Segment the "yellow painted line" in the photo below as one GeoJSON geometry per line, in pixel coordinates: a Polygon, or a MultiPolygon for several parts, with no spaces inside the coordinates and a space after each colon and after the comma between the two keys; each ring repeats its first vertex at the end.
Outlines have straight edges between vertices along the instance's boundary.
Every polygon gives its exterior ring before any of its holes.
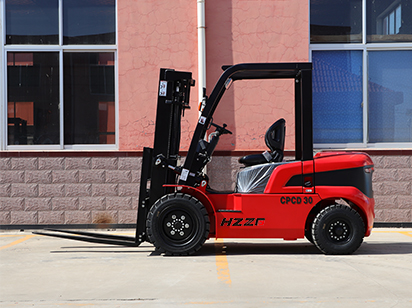
{"type": "Polygon", "coordinates": [[[35,235],[26,235],[26,236],[7,245],[0,247],[0,250],[5,249],[18,244],[27,240],[31,238],[37,236],[35,235]]]}
{"type": "Polygon", "coordinates": [[[399,233],[400,233],[407,236],[412,237],[412,233],[410,232],[403,231],[399,231],[399,233]]]}
{"type": "Polygon", "coordinates": [[[224,251],[223,251],[225,247],[224,246],[223,239],[215,239],[216,262],[216,267],[217,271],[218,279],[229,286],[231,286],[231,281],[229,267],[228,263],[227,256],[224,251]]]}
{"type": "Polygon", "coordinates": [[[19,234],[2,234],[4,235],[0,235],[0,237],[20,237],[24,235],[19,234]]]}

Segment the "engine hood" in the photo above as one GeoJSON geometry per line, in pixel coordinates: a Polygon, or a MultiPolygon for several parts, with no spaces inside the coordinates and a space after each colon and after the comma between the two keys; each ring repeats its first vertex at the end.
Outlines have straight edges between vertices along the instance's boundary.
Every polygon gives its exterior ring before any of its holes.
{"type": "Polygon", "coordinates": [[[314,157],[314,161],[315,167],[316,172],[321,172],[334,170],[354,168],[365,167],[369,167],[373,168],[373,162],[369,155],[365,153],[361,152],[331,152],[321,152],[317,153],[314,157]]]}

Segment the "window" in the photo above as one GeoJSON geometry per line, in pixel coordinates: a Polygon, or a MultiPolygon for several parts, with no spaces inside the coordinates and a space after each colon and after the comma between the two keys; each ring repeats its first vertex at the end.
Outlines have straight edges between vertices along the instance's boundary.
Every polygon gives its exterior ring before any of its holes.
{"type": "Polygon", "coordinates": [[[99,144],[114,143],[114,123],[115,119],[114,114],[114,61],[112,53],[83,53],[66,52],[63,59],[64,65],[64,110],[65,116],[64,129],[65,133],[64,135],[66,144],[99,144]]]}
{"type": "Polygon", "coordinates": [[[408,0],[382,0],[380,1],[369,1],[367,7],[367,27],[368,31],[367,36],[367,42],[412,42],[412,1],[408,0]]]}
{"type": "Polygon", "coordinates": [[[369,109],[369,142],[412,142],[412,71],[412,51],[370,51],[368,55],[369,74],[368,85],[369,109]]]}
{"type": "Polygon", "coordinates": [[[59,144],[59,117],[59,54],[56,52],[35,52],[31,53],[21,52],[7,52],[7,84],[8,122],[8,145],[59,144]]]}
{"type": "Polygon", "coordinates": [[[29,1],[6,0],[6,44],[58,44],[59,33],[58,10],[58,1],[43,0],[29,1]]]}
{"type": "Polygon", "coordinates": [[[63,44],[67,45],[70,44],[115,44],[115,26],[114,1],[108,1],[102,0],[98,1],[94,0],[65,0],[63,3],[63,44]]]}
{"type": "Polygon", "coordinates": [[[312,55],[314,68],[313,73],[313,107],[314,139],[314,143],[337,143],[362,142],[362,51],[314,51],[312,55]]]}
{"type": "Polygon", "coordinates": [[[7,121],[3,121],[2,131],[7,132],[3,136],[2,149],[38,149],[91,148],[96,147],[114,149],[116,144],[116,77],[115,73],[116,59],[116,43],[115,0],[5,0],[0,3],[5,19],[1,21],[6,34],[1,39],[2,45],[1,50],[2,58],[6,59],[7,67],[2,76],[7,95],[1,98],[4,105],[3,119],[7,117],[7,121]]]}
{"type": "Polygon", "coordinates": [[[310,4],[311,30],[310,38],[311,42],[310,48],[313,65],[313,104],[314,138],[315,146],[320,148],[365,147],[412,147],[412,22],[412,0],[384,0],[380,1],[366,0],[357,1],[311,0],[310,4]],[[346,34],[338,33],[337,26],[346,24],[351,25],[346,34]],[[340,10],[343,16],[337,17],[335,3],[343,6],[340,10]],[[360,13],[356,10],[361,7],[360,13]]]}
{"type": "Polygon", "coordinates": [[[320,43],[327,42],[331,43],[358,42],[362,41],[362,0],[311,0],[310,3],[310,38],[312,43],[320,43]]]}

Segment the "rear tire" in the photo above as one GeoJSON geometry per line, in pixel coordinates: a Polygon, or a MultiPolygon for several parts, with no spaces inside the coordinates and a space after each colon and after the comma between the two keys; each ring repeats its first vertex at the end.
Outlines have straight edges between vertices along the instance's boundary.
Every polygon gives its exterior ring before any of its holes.
{"type": "Polygon", "coordinates": [[[146,223],[147,233],[150,241],[155,246],[157,250],[168,255],[189,255],[193,254],[200,249],[209,235],[210,223],[208,214],[203,204],[191,195],[179,193],[175,193],[166,195],[159,199],[152,207],[148,215],[146,223]]]}
{"type": "Polygon", "coordinates": [[[365,232],[365,228],[363,220],[357,211],[348,206],[338,204],[334,204],[325,208],[316,215],[312,227],[312,236],[315,244],[324,254],[351,254],[359,248],[363,240],[365,232]]]}

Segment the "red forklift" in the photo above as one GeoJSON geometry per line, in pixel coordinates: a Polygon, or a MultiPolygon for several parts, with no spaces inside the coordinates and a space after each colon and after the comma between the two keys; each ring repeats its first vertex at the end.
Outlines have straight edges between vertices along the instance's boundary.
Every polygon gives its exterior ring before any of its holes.
{"type": "Polygon", "coordinates": [[[205,95],[201,105],[201,112],[184,163],[179,162],[181,119],[189,105],[190,89],[194,84],[191,73],[165,69],[160,69],[154,148],[144,148],[143,154],[138,213],[135,237],[117,236],[87,232],[58,230],[60,234],[37,232],[41,234],[92,242],[132,246],[136,246],[145,241],[152,243],[157,250],[168,255],[190,255],[196,253],[208,238],[277,238],[292,240],[305,237],[326,254],[351,254],[359,248],[365,236],[370,236],[374,220],[374,203],[372,185],[373,162],[367,154],[351,152],[320,152],[313,156],[312,97],[312,63],[249,63],[223,67],[223,72],[209,96],[205,95]],[[205,170],[222,135],[232,134],[226,124],[213,123],[213,115],[226,90],[237,80],[260,80],[264,79],[293,79],[295,83],[295,159],[290,161],[284,160],[285,120],[281,118],[268,128],[264,140],[268,148],[264,153],[243,156],[238,160],[244,167],[238,172],[234,190],[229,192],[214,190],[209,184],[209,178],[205,170]]]}

